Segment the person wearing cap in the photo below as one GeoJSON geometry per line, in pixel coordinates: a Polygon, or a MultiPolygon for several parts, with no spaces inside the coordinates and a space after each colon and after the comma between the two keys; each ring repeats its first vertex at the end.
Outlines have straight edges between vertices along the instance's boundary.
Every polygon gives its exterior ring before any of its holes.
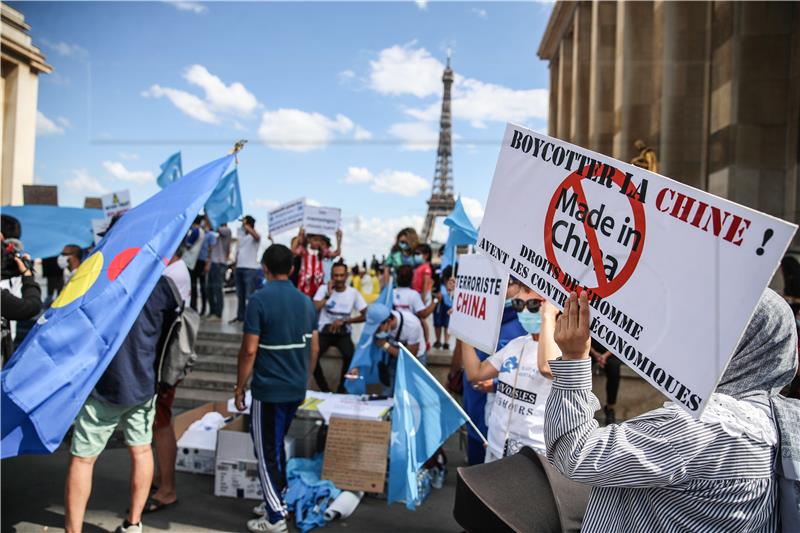
{"type": "Polygon", "coordinates": [[[472,346],[462,344],[462,354],[464,369],[468,380],[474,384],[498,378],[495,397],[488,423],[488,448],[486,452],[485,462],[490,462],[519,452],[522,447],[528,446],[543,454],[546,450],[543,431],[545,405],[551,389],[552,379],[549,362],[560,354],[553,337],[557,312],[556,308],[526,286],[520,284],[516,297],[512,299],[512,308],[517,311],[517,319],[527,334],[510,341],[506,346],[481,362],[472,346]]]}
{"type": "Polygon", "coordinates": [[[236,317],[229,323],[244,322],[246,305],[249,297],[258,287],[262,277],[261,269],[257,257],[261,236],[255,229],[256,220],[251,215],[246,215],[241,220],[241,225],[237,232],[237,250],[235,276],[238,304],[236,317]]]}
{"type": "MultiPolygon", "coordinates": [[[[424,333],[419,319],[412,312],[404,310],[391,310],[386,305],[379,303],[374,303],[367,308],[366,322],[362,334],[372,337],[374,342],[384,351],[383,359],[379,363],[379,372],[381,381],[384,386],[384,394],[390,397],[393,393],[394,381],[396,372],[397,358],[400,352],[400,346],[401,342],[412,355],[416,356],[422,363],[426,364],[424,333]]],[[[348,374],[351,379],[356,378],[359,373],[358,368],[352,368],[348,374]]]]}

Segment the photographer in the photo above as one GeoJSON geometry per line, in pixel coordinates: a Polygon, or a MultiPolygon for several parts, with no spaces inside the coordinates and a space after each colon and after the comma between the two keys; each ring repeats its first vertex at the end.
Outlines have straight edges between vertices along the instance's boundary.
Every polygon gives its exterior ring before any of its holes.
{"type": "Polygon", "coordinates": [[[17,220],[4,214],[2,222],[3,230],[0,234],[2,258],[2,283],[0,307],[2,318],[2,340],[0,344],[3,364],[9,359],[13,351],[13,334],[10,321],[31,319],[41,311],[41,291],[33,276],[32,265],[28,256],[20,253],[21,245],[18,240],[21,231],[17,220]],[[9,235],[8,241],[6,237],[6,231],[9,235]]]}

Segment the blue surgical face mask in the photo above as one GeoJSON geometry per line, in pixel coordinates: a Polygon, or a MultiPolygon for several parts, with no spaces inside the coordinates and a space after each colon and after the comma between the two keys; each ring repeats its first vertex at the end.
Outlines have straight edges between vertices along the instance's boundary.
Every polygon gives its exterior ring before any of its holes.
{"type": "Polygon", "coordinates": [[[540,312],[532,313],[525,308],[523,311],[518,313],[518,319],[523,329],[530,334],[537,334],[540,332],[541,324],[541,316],[540,312]]]}
{"type": "Polygon", "coordinates": [[[508,308],[512,306],[513,298],[509,298],[505,300],[504,308],[508,308]]]}
{"type": "Polygon", "coordinates": [[[387,331],[378,331],[380,332],[376,332],[374,336],[377,339],[387,339],[389,336],[389,332],[387,331]]]}
{"type": "Polygon", "coordinates": [[[420,263],[420,264],[424,262],[424,258],[423,255],[419,254],[416,254],[414,257],[415,262],[420,263]]]}
{"type": "Polygon", "coordinates": [[[398,243],[399,248],[402,250],[408,250],[409,246],[407,242],[402,241],[398,243]]]}

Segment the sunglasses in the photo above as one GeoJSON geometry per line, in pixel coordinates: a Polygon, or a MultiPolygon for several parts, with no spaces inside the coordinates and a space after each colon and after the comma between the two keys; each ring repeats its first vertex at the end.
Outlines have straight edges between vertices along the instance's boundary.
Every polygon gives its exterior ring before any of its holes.
{"type": "Polygon", "coordinates": [[[537,299],[522,300],[518,298],[514,298],[511,303],[514,310],[520,312],[527,308],[529,312],[533,313],[538,312],[541,306],[542,301],[537,299]]]}

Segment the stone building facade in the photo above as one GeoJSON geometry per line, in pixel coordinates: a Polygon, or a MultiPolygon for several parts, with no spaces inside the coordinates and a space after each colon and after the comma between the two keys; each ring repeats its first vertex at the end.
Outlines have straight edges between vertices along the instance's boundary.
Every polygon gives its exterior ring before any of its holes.
{"type": "Polygon", "coordinates": [[[23,185],[32,185],[34,180],[34,156],[36,135],[38,80],[39,73],[52,73],[52,67],[45,62],[45,58],[37,47],[33,45],[29,32],[30,26],[26,24],[22,13],[4,3],[0,7],[0,16],[2,23],[0,30],[2,65],[0,87],[2,102],[0,109],[0,131],[2,131],[2,151],[0,155],[0,173],[2,180],[0,186],[0,205],[23,204],[23,185]]]}
{"type": "MultiPolygon", "coordinates": [[[[550,64],[549,134],[628,162],[638,153],[633,144],[638,138],[657,151],[661,174],[797,224],[800,219],[800,7],[799,2],[677,2],[660,0],[628,2],[588,1],[559,1],[555,4],[537,54],[550,64]]],[[[800,253],[800,238],[796,237],[792,249],[800,253]]]]}

